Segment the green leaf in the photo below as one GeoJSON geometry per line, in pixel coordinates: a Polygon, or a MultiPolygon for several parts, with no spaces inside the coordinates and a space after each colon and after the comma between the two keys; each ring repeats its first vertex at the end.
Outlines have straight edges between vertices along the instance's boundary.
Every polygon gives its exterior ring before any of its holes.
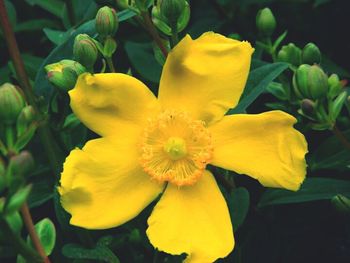
{"type": "MultiPolygon", "coordinates": [[[[56,240],[56,232],[55,227],[52,221],[48,218],[45,218],[35,224],[35,230],[39,238],[44,250],[46,255],[49,256],[52,252],[54,248],[56,240]]],[[[31,240],[29,236],[27,236],[27,243],[34,247],[31,240]]]]}
{"type": "Polygon", "coordinates": [[[43,27],[56,27],[57,25],[56,23],[51,20],[47,19],[31,19],[33,20],[28,20],[24,22],[20,23],[18,23],[14,29],[15,32],[17,33],[27,31],[37,31],[42,30],[43,27]]]}
{"type": "Polygon", "coordinates": [[[48,28],[44,28],[43,30],[45,34],[51,42],[55,44],[55,45],[59,45],[66,41],[69,37],[71,33],[71,30],[65,31],[55,30],[48,28]]]}
{"type": "Polygon", "coordinates": [[[298,203],[321,200],[328,200],[338,194],[341,194],[347,197],[350,197],[350,181],[341,180],[325,178],[307,178],[301,187],[299,191],[295,192],[281,189],[269,189],[263,194],[259,203],[258,202],[258,207],[262,207],[271,205],[284,204],[298,203]]]}
{"type": "Polygon", "coordinates": [[[150,43],[139,43],[127,41],[125,44],[125,50],[132,65],[139,74],[147,80],[151,81],[155,83],[158,83],[160,79],[162,68],[156,60],[154,56],[152,44],[150,43]]]}
{"type": "Polygon", "coordinates": [[[21,134],[19,138],[18,137],[14,146],[14,149],[16,149],[18,153],[19,152],[28,144],[33,137],[38,126],[38,123],[32,123],[28,128],[23,134],[21,134]]]}
{"type": "Polygon", "coordinates": [[[28,204],[30,208],[33,208],[41,205],[53,198],[54,194],[53,193],[53,188],[51,183],[45,180],[40,182],[34,183],[33,184],[32,190],[28,197],[28,204]]]}
{"type": "Polygon", "coordinates": [[[249,193],[246,188],[242,187],[241,187],[234,189],[234,190],[227,199],[228,205],[232,219],[233,229],[236,230],[241,226],[245,219],[249,209],[250,200],[250,196],[249,193]]]}
{"type": "MultiPolygon", "coordinates": [[[[348,166],[350,165],[350,151],[344,147],[344,146],[336,136],[332,136],[324,141],[315,151],[311,156],[309,160],[309,166],[311,170],[328,169],[333,169],[341,171],[349,170],[348,166]]],[[[343,132],[344,136],[350,141],[350,130],[343,132]]]]}
{"type": "MultiPolygon", "coordinates": [[[[6,8],[6,12],[7,11],[10,23],[13,26],[11,27],[15,27],[16,25],[17,19],[17,15],[16,10],[14,6],[11,1],[7,0],[4,1],[4,3],[6,8]]],[[[2,35],[2,32],[1,33],[2,35]]]]}
{"type": "Polygon", "coordinates": [[[11,214],[19,210],[24,203],[27,199],[31,190],[31,185],[28,185],[20,189],[15,193],[11,196],[6,205],[6,206],[5,210],[6,214],[11,214]]]}
{"type": "Polygon", "coordinates": [[[76,259],[82,259],[99,260],[104,262],[113,263],[117,263],[121,262],[119,260],[110,249],[106,247],[101,245],[96,247],[92,249],[88,249],[81,246],[77,244],[66,244],[62,249],[62,254],[65,256],[69,258],[76,259]]]}
{"type": "Polygon", "coordinates": [[[233,114],[242,113],[246,110],[248,106],[254,102],[257,97],[265,91],[268,85],[286,69],[288,68],[288,64],[279,62],[278,63],[268,64],[255,69],[250,72],[245,89],[238,105],[234,108],[230,110],[227,114],[233,114]]]}
{"type": "Polygon", "coordinates": [[[33,6],[34,5],[36,5],[47,11],[56,16],[60,18],[61,18],[64,6],[64,2],[57,0],[26,0],[26,2],[33,6]]]}

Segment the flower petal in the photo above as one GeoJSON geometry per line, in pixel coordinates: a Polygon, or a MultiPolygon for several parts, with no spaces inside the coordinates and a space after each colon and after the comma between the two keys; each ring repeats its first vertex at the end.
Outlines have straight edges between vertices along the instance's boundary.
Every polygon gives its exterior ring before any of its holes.
{"type": "Polygon", "coordinates": [[[306,175],[306,168],[305,155],[307,152],[307,144],[303,135],[292,127],[297,122],[294,117],[281,111],[271,111],[265,113],[253,115],[242,114],[226,116],[219,122],[209,128],[213,135],[214,154],[212,164],[226,169],[235,171],[242,174],[246,174],[256,179],[265,186],[272,187],[285,188],[291,190],[298,190],[306,175]]]}
{"type": "Polygon", "coordinates": [[[148,221],[149,226],[147,234],[153,246],[162,251],[176,255],[184,253],[188,254],[186,262],[196,263],[213,262],[218,258],[227,256],[232,250],[234,246],[233,232],[229,212],[225,201],[211,173],[207,171],[195,185],[179,187],[175,185],[169,184],[160,200],[155,207],[148,221]]]}
{"type": "Polygon", "coordinates": [[[247,78],[250,66],[251,56],[253,49],[249,43],[237,41],[212,32],[207,32],[197,39],[193,41],[189,35],[182,39],[178,44],[169,54],[163,69],[160,84],[159,99],[164,109],[178,109],[187,111],[191,113],[194,119],[203,120],[208,123],[211,123],[221,119],[228,110],[236,105],[243,91],[247,78]]]}
{"type": "Polygon", "coordinates": [[[120,140],[109,138],[102,138],[89,141],[82,150],[78,149],[73,150],[66,160],[62,174],[59,190],[62,206],[72,215],[71,224],[90,229],[102,229],[114,227],[122,224],[138,215],[141,211],[159,195],[164,187],[163,185],[151,180],[150,176],[144,173],[138,164],[138,155],[136,151],[136,145],[127,137],[120,140]]]}
{"type": "Polygon", "coordinates": [[[74,89],[69,92],[71,100],[71,106],[74,112],[81,121],[88,127],[95,132],[103,136],[115,134],[117,132],[136,125],[143,125],[147,119],[147,117],[157,111],[158,107],[158,103],[156,98],[150,90],[141,82],[135,78],[124,74],[115,73],[97,74],[92,75],[87,73],[80,76],[74,89]]]}

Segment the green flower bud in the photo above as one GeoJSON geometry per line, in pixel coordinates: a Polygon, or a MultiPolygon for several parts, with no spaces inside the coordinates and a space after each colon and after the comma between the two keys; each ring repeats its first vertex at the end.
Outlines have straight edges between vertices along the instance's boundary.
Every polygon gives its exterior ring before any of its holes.
{"type": "MultiPolygon", "coordinates": [[[[172,32],[171,25],[167,18],[164,17],[161,13],[159,4],[152,8],[152,20],[153,22],[160,31],[169,36],[171,36],[172,32]]],[[[177,28],[176,27],[178,33],[179,32],[183,31],[188,24],[189,23],[190,15],[190,7],[186,0],[185,3],[185,7],[183,11],[177,20],[177,24],[176,22],[177,28]]]]}
{"type": "Polygon", "coordinates": [[[284,45],[278,53],[277,56],[277,60],[282,62],[286,62],[291,64],[295,66],[299,66],[301,63],[301,49],[298,47],[293,43],[289,43],[288,45],[284,45]]]}
{"type": "Polygon", "coordinates": [[[29,105],[25,107],[24,107],[18,117],[17,120],[16,126],[17,130],[17,137],[19,137],[26,131],[28,127],[35,119],[35,111],[33,107],[29,105]]]}
{"type": "Polygon", "coordinates": [[[14,176],[24,176],[26,175],[34,169],[34,160],[30,152],[26,151],[22,151],[17,155],[11,157],[9,164],[9,169],[11,169],[11,174],[14,176]]]}
{"type": "Polygon", "coordinates": [[[314,112],[315,107],[315,103],[312,100],[308,99],[303,99],[301,103],[301,108],[304,114],[308,115],[312,115],[314,112]]]}
{"type": "Polygon", "coordinates": [[[328,94],[330,98],[333,98],[337,96],[341,91],[343,87],[342,88],[341,82],[337,74],[333,74],[328,78],[329,92],[328,94]]]}
{"type": "Polygon", "coordinates": [[[84,66],[89,69],[92,69],[97,59],[98,55],[98,50],[96,45],[94,41],[86,34],[80,34],[76,36],[73,47],[73,53],[76,60],[84,66]]]}
{"type": "Polygon", "coordinates": [[[337,211],[344,213],[349,213],[350,211],[350,199],[340,194],[339,194],[335,196],[331,199],[332,206],[333,205],[337,211]]]}
{"type": "Polygon", "coordinates": [[[0,86],[0,122],[2,122],[5,124],[10,125],[16,122],[18,116],[25,105],[25,100],[20,90],[18,89],[13,85],[9,83],[6,83],[0,86]]]}
{"type": "Polygon", "coordinates": [[[77,62],[72,60],[63,60],[59,62],[51,64],[45,66],[45,71],[46,69],[48,79],[54,86],[63,91],[68,91],[74,87],[77,79],[79,75],[85,72],[86,72],[86,70],[84,66],[77,62]]]}
{"type": "Polygon", "coordinates": [[[104,44],[103,51],[104,56],[108,58],[111,58],[114,52],[116,51],[117,45],[116,41],[111,37],[107,37],[104,44]]]}
{"type": "Polygon", "coordinates": [[[303,48],[302,53],[302,63],[307,64],[313,65],[314,64],[319,64],[321,61],[321,53],[318,47],[313,43],[309,43],[303,48]]]}
{"type": "Polygon", "coordinates": [[[328,80],[326,75],[321,68],[315,65],[311,66],[306,64],[303,64],[298,68],[293,77],[293,84],[296,95],[300,98],[306,98],[315,100],[320,98],[325,97],[328,91],[328,80]]]}
{"type": "Polygon", "coordinates": [[[259,32],[263,35],[268,37],[272,35],[276,27],[276,20],[272,12],[269,8],[266,8],[259,10],[256,17],[256,25],[259,32]]]}
{"type": "Polygon", "coordinates": [[[184,11],[187,3],[185,0],[161,0],[160,3],[160,14],[166,19],[170,26],[178,24],[177,23],[177,22],[184,11]]]}
{"type": "Polygon", "coordinates": [[[107,6],[104,6],[98,10],[96,17],[96,25],[95,23],[97,33],[103,37],[109,36],[113,36],[117,31],[119,24],[118,18],[115,10],[114,9],[107,6]]]}

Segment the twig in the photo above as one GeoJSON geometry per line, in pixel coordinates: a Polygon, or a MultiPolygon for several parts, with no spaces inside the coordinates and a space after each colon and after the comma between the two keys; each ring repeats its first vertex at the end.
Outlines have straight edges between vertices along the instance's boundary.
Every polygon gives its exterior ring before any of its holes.
{"type": "MultiPolygon", "coordinates": [[[[8,48],[9,53],[13,62],[18,79],[19,82],[23,90],[27,100],[30,105],[32,105],[35,111],[41,119],[45,119],[43,115],[40,111],[36,103],[35,96],[28,77],[24,67],[24,64],[20,54],[15,36],[9,21],[6,9],[3,0],[0,0],[0,22],[8,48]]],[[[51,167],[57,177],[59,173],[61,168],[61,161],[63,161],[62,156],[58,152],[59,149],[57,145],[54,141],[50,129],[45,121],[43,125],[38,129],[39,135],[43,144],[49,160],[51,167]]]]}
{"type": "Polygon", "coordinates": [[[147,11],[143,11],[142,10],[141,15],[143,19],[144,25],[147,30],[154,40],[160,49],[166,59],[168,52],[166,48],[155,27],[147,11]]]}
{"type": "Polygon", "coordinates": [[[46,255],[39,238],[35,230],[35,229],[30,212],[30,211],[28,206],[26,202],[21,208],[21,213],[29,235],[32,241],[35,248],[40,256],[43,260],[44,263],[51,263],[49,259],[46,255]]]}

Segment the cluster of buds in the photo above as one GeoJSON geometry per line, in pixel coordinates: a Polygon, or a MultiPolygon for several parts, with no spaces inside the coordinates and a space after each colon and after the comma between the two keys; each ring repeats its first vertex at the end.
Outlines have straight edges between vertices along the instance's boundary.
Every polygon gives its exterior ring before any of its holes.
{"type": "Polygon", "coordinates": [[[161,32],[169,36],[171,36],[174,32],[178,33],[184,30],[184,29],[188,24],[190,17],[190,6],[186,0],[160,0],[152,9],[152,21],[161,32]]]}
{"type": "Polygon", "coordinates": [[[301,65],[302,64],[307,64],[311,65],[316,64],[320,64],[321,60],[321,53],[318,47],[313,43],[309,43],[305,45],[303,49],[302,49],[298,47],[293,43],[289,43],[288,45],[284,45],[280,50],[277,55],[277,60],[282,62],[286,62],[290,64],[295,67],[297,67],[301,65]]]}
{"type": "Polygon", "coordinates": [[[323,130],[324,129],[332,129],[338,116],[339,116],[347,97],[347,93],[344,89],[342,83],[337,75],[333,74],[328,77],[322,69],[321,67],[315,64],[313,65],[301,64],[295,72],[293,78],[293,86],[295,94],[301,102],[301,113],[314,122],[312,126],[315,129],[323,130]]]}

